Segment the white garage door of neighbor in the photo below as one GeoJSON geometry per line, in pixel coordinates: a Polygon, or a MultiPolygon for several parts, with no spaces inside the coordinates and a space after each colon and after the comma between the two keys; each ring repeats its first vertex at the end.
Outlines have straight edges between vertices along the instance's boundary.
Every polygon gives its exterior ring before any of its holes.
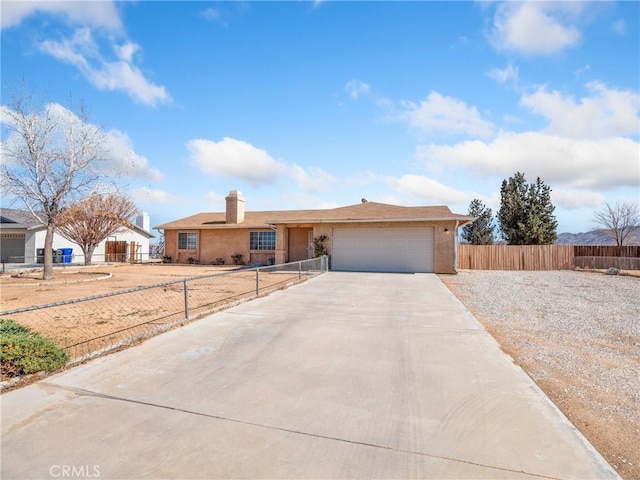
{"type": "Polygon", "coordinates": [[[434,227],[422,228],[335,228],[333,234],[332,270],[384,272],[403,272],[430,273],[434,271],[433,265],[434,251],[434,227]]]}

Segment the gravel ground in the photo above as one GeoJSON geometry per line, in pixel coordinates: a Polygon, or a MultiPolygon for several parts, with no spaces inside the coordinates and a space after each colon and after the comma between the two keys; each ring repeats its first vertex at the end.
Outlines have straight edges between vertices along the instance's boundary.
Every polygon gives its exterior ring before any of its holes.
{"type": "Polygon", "coordinates": [[[442,275],[441,279],[496,339],[502,347],[533,379],[619,473],[625,480],[640,479],[640,278],[573,271],[477,271],[465,270],[454,276],[442,275]]]}

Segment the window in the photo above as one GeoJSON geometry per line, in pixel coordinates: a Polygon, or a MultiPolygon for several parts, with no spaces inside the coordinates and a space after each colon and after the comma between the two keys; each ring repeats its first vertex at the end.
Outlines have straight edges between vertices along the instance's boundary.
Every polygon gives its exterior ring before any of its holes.
{"type": "Polygon", "coordinates": [[[250,250],[275,250],[276,240],[276,231],[267,231],[265,232],[250,232],[250,250]]]}
{"type": "Polygon", "coordinates": [[[197,234],[194,232],[187,233],[178,233],[178,250],[196,250],[197,246],[197,234]]]}

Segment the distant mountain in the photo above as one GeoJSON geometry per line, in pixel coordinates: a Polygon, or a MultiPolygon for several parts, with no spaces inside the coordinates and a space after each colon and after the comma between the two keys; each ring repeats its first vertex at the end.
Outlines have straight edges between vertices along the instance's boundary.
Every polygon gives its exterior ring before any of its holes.
{"type": "MultiPolygon", "coordinates": [[[[588,232],[574,234],[572,233],[560,233],[555,243],[565,245],[615,245],[615,241],[606,235],[604,230],[596,230],[588,232]]],[[[626,245],[640,245],[640,230],[637,230],[630,235],[625,242],[626,245]]]]}

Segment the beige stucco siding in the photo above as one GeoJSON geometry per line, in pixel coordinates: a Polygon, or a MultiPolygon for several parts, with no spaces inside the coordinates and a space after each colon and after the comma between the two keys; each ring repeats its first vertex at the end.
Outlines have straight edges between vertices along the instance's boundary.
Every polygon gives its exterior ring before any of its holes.
{"type": "Polygon", "coordinates": [[[349,222],[285,225],[279,224],[276,228],[276,251],[249,251],[250,231],[270,231],[270,228],[233,228],[194,230],[165,230],[165,254],[172,257],[173,262],[187,263],[188,258],[193,258],[202,264],[211,264],[218,258],[223,258],[226,264],[231,264],[231,254],[242,253],[245,263],[258,262],[265,264],[274,261],[278,264],[296,260],[303,255],[308,243],[306,228],[313,228],[313,238],[317,238],[324,234],[327,238],[325,244],[331,256],[333,247],[332,243],[334,228],[403,228],[434,227],[434,273],[455,273],[455,221],[432,221],[428,222],[349,222]],[[198,232],[197,250],[177,250],[179,232],[198,232]]]}
{"type": "Polygon", "coordinates": [[[188,258],[192,258],[201,264],[213,264],[218,258],[222,258],[226,264],[232,264],[231,255],[238,253],[242,254],[244,263],[259,262],[264,264],[269,263],[269,259],[275,257],[275,251],[250,251],[250,232],[272,231],[268,228],[253,228],[249,229],[243,228],[234,229],[172,230],[165,231],[165,255],[170,256],[173,262],[186,263],[188,258]],[[197,232],[197,245],[195,250],[178,250],[178,233],[197,232]]]}

